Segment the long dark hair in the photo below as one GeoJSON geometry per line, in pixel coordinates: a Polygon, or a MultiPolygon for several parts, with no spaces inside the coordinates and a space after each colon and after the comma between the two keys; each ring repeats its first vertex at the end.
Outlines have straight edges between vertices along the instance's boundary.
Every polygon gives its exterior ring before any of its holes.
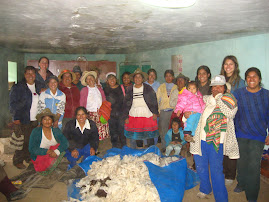
{"type": "Polygon", "coordinates": [[[208,66],[204,65],[202,65],[198,67],[195,79],[196,82],[199,83],[198,76],[199,71],[202,69],[206,71],[208,75],[209,73],[210,75],[208,78],[208,80],[211,80],[211,72],[208,66]]]}

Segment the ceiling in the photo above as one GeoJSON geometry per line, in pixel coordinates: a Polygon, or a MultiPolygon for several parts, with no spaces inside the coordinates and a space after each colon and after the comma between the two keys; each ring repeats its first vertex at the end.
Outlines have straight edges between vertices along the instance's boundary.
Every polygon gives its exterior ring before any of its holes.
{"type": "Polygon", "coordinates": [[[269,33],[269,0],[198,0],[194,6],[182,9],[178,9],[160,8],[148,5],[139,0],[97,0],[93,1],[89,0],[52,0],[48,1],[42,0],[2,0],[0,10],[0,46],[10,48],[17,51],[33,53],[102,54],[125,54],[180,46],[190,44],[225,39],[265,33],[269,33]]]}

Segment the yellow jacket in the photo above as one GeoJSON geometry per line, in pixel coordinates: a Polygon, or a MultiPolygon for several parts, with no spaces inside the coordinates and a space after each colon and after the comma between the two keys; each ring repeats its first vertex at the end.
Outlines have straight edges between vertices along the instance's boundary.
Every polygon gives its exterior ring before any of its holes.
{"type": "MultiPolygon", "coordinates": [[[[164,83],[162,84],[161,84],[157,91],[157,98],[159,109],[159,113],[160,111],[160,110],[169,109],[169,108],[172,109],[174,108],[169,105],[170,97],[167,96],[166,84],[164,83]]],[[[175,90],[176,88],[177,90],[177,85],[174,85],[171,90],[170,94],[171,96],[171,92],[175,90]]]]}

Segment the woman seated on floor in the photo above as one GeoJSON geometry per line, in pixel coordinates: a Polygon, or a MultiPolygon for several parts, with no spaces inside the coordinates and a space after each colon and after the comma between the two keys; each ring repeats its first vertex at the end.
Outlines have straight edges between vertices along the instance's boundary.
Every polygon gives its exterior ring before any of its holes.
{"type": "Polygon", "coordinates": [[[77,163],[77,159],[78,161],[82,155],[83,157],[82,161],[88,157],[89,156],[95,155],[96,152],[98,147],[99,141],[98,129],[97,128],[95,123],[91,120],[87,119],[88,114],[86,108],[84,107],[78,107],[75,112],[76,119],[70,120],[66,125],[63,132],[64,136],[68,139],[69,145],[68,149],[66,151],[66,155],[65,155],[70,163],[70,167],[72,168],[77,163]]]}
{"type": "Polygon", "coordinates": [[[61,161],[66,152],[64,152],[68,147],[69,143],[59,128],[52,128],[54,122],[55,116],[50,110],[51,109],[46,108],[39,114],[36,117],[41,126],[34,129],[31,134],[29,144],[29,150],[32,162],[36,171],[40,172],[44,171],[49,172],[53,171],[61,161]]]}

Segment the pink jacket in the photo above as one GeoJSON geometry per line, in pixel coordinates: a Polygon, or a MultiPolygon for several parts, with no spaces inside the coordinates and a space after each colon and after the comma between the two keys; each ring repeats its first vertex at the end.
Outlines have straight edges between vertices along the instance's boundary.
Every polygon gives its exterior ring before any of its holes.
{"type": "MultiPolygon", "coordinates": [[[[80,92],[80,106],[82,106],[86,108],[88,95],[88,88],[87,86],[83,88],[82,89],[80,92]]],[[[103,89],[101,87],[97,87],[100,92],[102,97],[102,101],[105,101],[106,99],[103,89]]]]}
{"type": "Polygon", "coordinates": [[[202,113],[205,107],[205,103],[204,103],[202,94],[198,91],[197,91],[196,95],[191,93],[191,92],[186,89],[184,89],[182,93],[178,95],[178,99],[177,104],[174,111],[175,111],[176,114],[180,109],[181,112],[190,111],[201,113],[202,113]]]}

